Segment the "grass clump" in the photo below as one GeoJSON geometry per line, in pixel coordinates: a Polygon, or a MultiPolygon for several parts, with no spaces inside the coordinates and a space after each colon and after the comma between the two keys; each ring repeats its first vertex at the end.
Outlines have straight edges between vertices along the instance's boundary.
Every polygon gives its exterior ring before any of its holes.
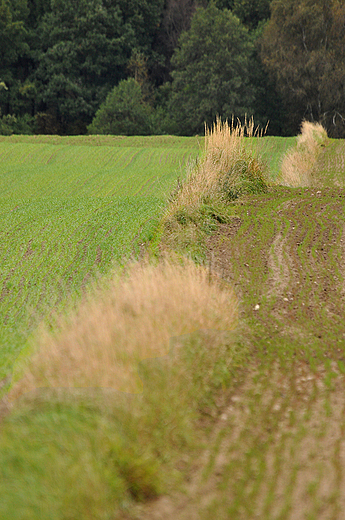
{"type": "Polygon", "coordinates": [[[178,180],[178,185],[170,199],[170,204],[163,218],[163,245],[171,249],[182,251],[196,261],[204,261],[203,243],[205,235],[215,231],[219,223],[229,222],[235,216],[233,210],[228,204],[244,195],[265,193],[268,189],[268,178],[266,174],[266,167],[258,152],[245,145],[245,137],[258,136],[259,132],[255,129],[253,120],[247,121],[243,126],[240,122],[236,125],[227,121],[223,122],[219,117],[211,128],[205,128],[205,147],[203,155],[195,164],[190,166],[186,180],[182,183],[178,180]]]}
{"type": "Polygon", "coordinates": [[[248,156],[238,160],[234,163],[221,181],[221,191],[226,200],[231,201],[235,200],[241,196],[247,194],[266,193],[268,187],[263,167],[260,163],[257,158],[248,156]]]}
{"type": "Polygon", "coordinates": [[[209,203],[201,203],[196,207],[181,207],[169,218],[163,220],[162,229],[162,235],[160,239],[159,247],[164,250],[170,250],[179,252],[191,259],[198,264],[204,264],[206,260],[206,254],[205,237],[216,231],[220,223],[229,223],[235,215],[234,208],[222,203],[214,204],[210,201],[209,203]]]}
{"type": "Polygon", "coordinates": [[[253,119],[243,125],[239,122],[235,125],[227,121],[223,122],[218,118],[211,128],[205,127],[205,148],[202,157],[191,167],[186,180],[175,193],[168,210],[168,215],[174,214],[182,207],[197,207],[202,203],[212,201],[212,203],[222,202],[235,199],[242,194],[248,192],[253,193],[266,191],[268,187],[264,167],[259,158],[245,148],[245,137],[252,137],[258,134],[258,130],[254,126],[253,119]]]}
{"type": "Polygon", "coordinates": [[[318,160],[327,141],[327,133],[322,124],[303,121],[301,127],[301,132],[297,139],[297,144],[295,148],[287,152],[283,158],[281,167],[280,184],[292,187],[302,187],[313,186],[317,180],[318,168],[318,160]]]}
{"type": "Polygon", "coordinates": [[[133,265],[122,278],[114,280],[109,289],[83,303],[75,315],[58,324],[59,331],[56,335],[48,331],[43,331],[34,355],[30,359],[23,376],[13,385],[8,397],[13,399],[36,388],[53,388],[108,387],[127,392],[142,392],[142,386],[137,374],[138,363],[142,360],[168,354],[170,338],[187,334],[204,329],[228,330],[233,328],[236,311],[235,297],[228,287],[225,291],[216,280],[209,280],[209,271],[190,262],[178,264],[166,260],[157,265],[141,264],[133,265]]]}
{"type": "Polygon", "coordinates": [[[5,421],[2,428],[0,443],[0,493],[2,498],[0,502],[0,518],[16,520],[44,519],[55,520],[68,520],[77,518],[106,520],[115,518],[112,504],[122,507],[131,500],[155,497],[160,490],[157,471],[157,463],[152,453],[132,441],[115,418],[84,405],[75,401],[65,402],[37,401],[13,412],[5,421]]]}
{"type": "Polygon", "coordinates": [[[80,518],[98,520],[113,519],[136,501],[155,496],[178,479],[175,462],[184,455],[188,458],[196,451],[201,434],[196,425],[201,412],[214,402],[218,389],[227,385],[235,368],[243,362],[244,350],[234,344],[232,334],[237,322],[237,301],[232,289],[207,270],[188,261],[176,262],[166,260],[156,265],[134,265],[96,298],[85,301],[76,314],[59,322],[58,332],[41,332],[37,350],[21,367],[9,393],[12,411],[3,421],[0,437],[0,492],[1,496],[0,519],[28,519],[35,518],[65,520],[80,518]]]}

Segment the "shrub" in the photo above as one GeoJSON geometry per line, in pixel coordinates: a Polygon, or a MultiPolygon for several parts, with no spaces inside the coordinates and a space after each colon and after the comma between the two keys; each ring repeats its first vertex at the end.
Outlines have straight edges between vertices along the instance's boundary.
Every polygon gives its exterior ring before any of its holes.
{"type": "Polygon", "coordinates": [[[148,135],[152,133],[152,124],[153,110],[151,106],[144,101],[141,85],[132,78],[120,82],[108,95],[106,99],[97,112],[91,124],[88,128],[88,134],[123,135],[148,135]]]}
{"type": "Polygon", "coordinates": [[[245,193],[261,193],[267,190],[268,185],[263,164],[260,159],[246,150],[244,140],[246,136],[251,137],[258,134],[258,130],[254,126],[253,120],[245,121],[243,126],[240,122],[235,126],[233,121],[229,123],[218,118],[211,128],[205,128],[205,147],[203,155],[199,161],[191,168],[186,180],[174,194],[170,206],[167,211],[166,218],[170,218],[182,208],[197,208],[206,201],[213,205],[225,201],[232,200],[245,193]]]}
{"type": "Polygon", "coordinates": [[[31,117],[27,114],[22,117],[18,117],[10,114],[1,116],[1,111],[0,113],[0,135],[4,135],[7,136],[15,134],[25,134],[29,135],[33,134],[35,119],[31,117]]]}
{"type": "Polygon", "coordinates": [[[221,191],[226,199],[230,201],[234,200],[243,195],[248,194],[263,193],[267,191],[267,183],[263,165],[256,158],[248,156],[238,160],[232,165],[230,169],[221,179],[221,191]]]}

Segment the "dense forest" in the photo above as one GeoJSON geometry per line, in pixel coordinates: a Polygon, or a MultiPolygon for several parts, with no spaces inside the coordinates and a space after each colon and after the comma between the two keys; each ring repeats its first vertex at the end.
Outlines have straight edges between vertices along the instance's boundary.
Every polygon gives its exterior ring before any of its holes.
{"type": "Polygon", "coordinates": [[[269,120],[268,133],[279,135],[295,135],[303,119],[321,122],[333,137],[345,137],[345,0],[0,0],[0,134],[24,133],[59,134],[63,135],[93,133],[116,134],[168,134],[191,135],[203,132],[204,122],[211,123],[218,114],[224,118],[254,116],[255,121],[264,127],[269,120]]]}

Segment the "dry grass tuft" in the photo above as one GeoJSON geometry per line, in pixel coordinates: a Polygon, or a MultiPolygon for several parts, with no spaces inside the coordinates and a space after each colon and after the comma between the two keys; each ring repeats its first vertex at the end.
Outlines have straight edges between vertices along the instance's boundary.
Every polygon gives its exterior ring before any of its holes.
{"type": "Polygon", "coordinates": [[[284,185],[294,187],[313,186],[317,172],[317,162],[323,147],[327,139],[327,133],[322,124],[303,121],[301,128],[301,133],[297,138],[297,147],[287,152],[284,157],[282,162],[280,183],[284,185]]]}
{"type": "Polygon", "coordinates": [[[84,303],[75,315],[59,322],[59,332],[54,335],[46,330],[41,335],[38,349],[24,369],[24,375],[12,387],[8,397],[10,401],[34,389],[45,387],[52,388],[109,387],[128,392],[139,393],[142,385],[137,374],[138,362],[144,359],[168,355],[170,338],[187,334],[203,329],[232,330],[236,325],[237,303],[234,293],[207,270],[190,262],[177,264],[166,260],[157,265],[133,265],[126,275],[114,281],[109,288],[84,303]]]}
{"type": "Polygon", "coordinates": [[[207,199],[213,202],[224,201],[224,181],[228,185],[235,186],[243,175],[243,164],[249,165],[246,172],[251,177],[252,173],[255,177],[254,181],[260,178],[260,182],[263,181],[263,171],[259,166],[259,161],[245,150],[244,138],[262,135],[254,125],[253,118],[243,124],[239,121],[235,126],[234,121],[229,123],[218,118],[211,128],[205,127],[205,147],[203,155],[196,165],[191,165],[185,182],[179,188],[175,194],[166,215],[168,219],[182,208],[196,208],[207,199]]]}

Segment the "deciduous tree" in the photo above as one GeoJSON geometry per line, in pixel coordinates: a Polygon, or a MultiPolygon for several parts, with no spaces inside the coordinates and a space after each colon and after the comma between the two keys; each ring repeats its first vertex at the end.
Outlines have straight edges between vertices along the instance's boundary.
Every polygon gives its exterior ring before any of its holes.
{"type": "Polygon", "coordinates": [[[131,77],[127,80],[122,80],[108,95],[105,101],[98,110],[92,123],[88,129],[90,134],[137,135],[146,135],[152,133],[151,122],[152,109],[144,100],[140,84],[131,77]]]}
{"type": "Polygon", "coordinates": [[[332,136],[345,136],[345,0],[272,0],[272,16],[263,34],[261,48],[261,55],[264,63],[276,81],[288,109],[291,132],[296,132],[303,118],[323,123],[332,136]]]}

